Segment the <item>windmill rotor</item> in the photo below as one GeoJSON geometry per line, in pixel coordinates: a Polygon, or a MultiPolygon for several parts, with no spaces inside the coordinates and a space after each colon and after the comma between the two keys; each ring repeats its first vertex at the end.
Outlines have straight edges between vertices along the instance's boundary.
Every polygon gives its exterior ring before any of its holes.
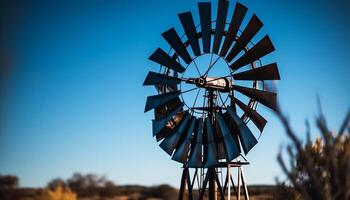
{"type": "Polygon", "coordinates": [[[159,143],[160,147],[176,161],[190,168],[208,168],[217,166],[221,162],[230,162],[243,154],[246,155],[259,142],[247,124],[251,121],[254,126],[262,133],[267,121],[257,110],[257,104],[272,110],[276,110],[277,93],[265,90],[264,81],[280,80],[277,63],[263,63],[262,58],[272,53],[275,49],[270,37],[266,35],[261,38],[256,37],[263,27],[262,21],[254,14],[248,18],[248,8],[239,3],[235,4],[231,19],[228,19],[229,1],[219,0],[216,21],[212,19],[212,6],[210,2],[198,2],[199,17],[195,20],[191,12],[183,12],[178,15],[182,28],[183,36],[175,28],[170,28],[161,34],[170,47],[169,52],[157,47],[148,59],[161,66],[159,71],[150,71],[147,75],[143,85],[155,87],[158,93],[147,97],[145,112],[154,111],[154,118],[152,122],[153,135],[159,143]],[[248,19],[247,25],[242,26],[244,19],[248,19]]]}

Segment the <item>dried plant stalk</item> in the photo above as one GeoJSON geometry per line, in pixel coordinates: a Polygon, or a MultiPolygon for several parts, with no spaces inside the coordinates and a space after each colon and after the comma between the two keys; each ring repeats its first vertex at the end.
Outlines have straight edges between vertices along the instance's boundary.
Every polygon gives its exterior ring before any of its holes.
{"type": "Polygon", "coordinates": [[[286,117],[282,113],[279,108],[276,113],[278,117],[281,121],[288,137],[291,141],[291,145],[287,147],[287,153],[289,160],[289,167],[285,162],[280,151],[277,159],[278,161],[294,192],[290,192],[290,190],[284,183],[279,188],[280,191],[288,191],[284,195],[279,192],[276,198],[282,199],[293,199],[290,197],[301,199],[339,200],[350,200],[350,135],[350,112],[349,110],[341,127],[338,133],[333,132],[328,129],[325,117],[320,108],[320,114],[316,119],[316,123],[321,135],[314,143],[310,138],[310,129],[307,122],[307,141],[304,146],[301,141],[296,135],[286,117]]]}

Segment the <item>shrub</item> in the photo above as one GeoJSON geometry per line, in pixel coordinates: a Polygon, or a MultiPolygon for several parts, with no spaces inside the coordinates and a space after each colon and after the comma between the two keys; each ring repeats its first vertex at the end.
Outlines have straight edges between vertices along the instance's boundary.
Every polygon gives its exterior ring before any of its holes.
{"type": "Polygon", "coordinates": [[[17,188],[19,184],[19,180],[18,177],[10,175],[0,175],[0,189],[12,189],[17,188]]]}
{"type": "Polygon", "coordinates": [[[76,194],[69,189],[70,188],[65,188],[61,186],[58,185],[55,189],[44,189],[42,193],[36,197],[34,198],[37,200],[76,200],[76,194]]]}
{"type": "Polygon", "coordinates": [[[350,130],[350,110],[348,113],[338,133],[333,132],[328,129],[325,117],[320,108],[320,113],[316,120],[316,124],[321,134],[313,143],[310,138],[310,129],[307,122],[307,141],[305,145],[299,140],[285,116],[278,109],[277,114],[283,125],[288,136],[293,143],[287,147],[287,151],[289,159],[289,166],[288,168],[280,153],[278,156],[278,161],[283,171],[288,179],[288,183],[291,187],[284,185],[280,185],[276,197],[280,199],[312,199],[329,200],[333,199],[338,200],[350,200],[350,138],[349,134],[350,130]],[[281,194],[281,190],[285,190],[285,193],[281,194]]]}

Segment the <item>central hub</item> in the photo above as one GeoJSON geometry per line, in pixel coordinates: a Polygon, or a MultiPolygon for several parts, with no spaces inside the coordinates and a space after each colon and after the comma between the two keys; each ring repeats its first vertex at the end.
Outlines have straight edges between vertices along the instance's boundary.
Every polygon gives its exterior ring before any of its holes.
{"type": "Polygon", "coordinates": [[[214,77],[202,77],[198,78],[188,78],[185,83],[194,84],[198,87],[204,88],[208,90],[218,90],[221,92],[229,92],[232,85],[231,81],[224,77],[218,77],[220,78],[214,77]]]}
{"type": "Polygon", "coordinates": [[[208,111],[202,109],[208,107],[208,94],[211,93],[215,94],[217,96],[217,100],[213,103],[215,107],[224,107],[230,105],[229,96],[232,90],[233,81],[234,81],[231,75],[231,70],[228,64],[225,59],[216,54],[208,54],[204,54],[195,58],[186,68],[183,74],[182,72],[180,87],[181,91],[187,91],[180,95],[184,102],[186,107],[190,110],[192,110],[195,115],[199,117],[203,115],[203,113],[208,111]]]}
{"type": "Polygon", "coordinates": [[[205,79],[206,83],[204,87],[210,89],[229,90],[232,84],[231,83],[227,78],[214,78],[208,77],[205,79]]]}
{"type": "Polygon", "coordinates": [[[202,78],[197,79],[197,83],[196,84],[201,87],[205,87],[206,81],[206,79],[201,77],[202,78]]]}

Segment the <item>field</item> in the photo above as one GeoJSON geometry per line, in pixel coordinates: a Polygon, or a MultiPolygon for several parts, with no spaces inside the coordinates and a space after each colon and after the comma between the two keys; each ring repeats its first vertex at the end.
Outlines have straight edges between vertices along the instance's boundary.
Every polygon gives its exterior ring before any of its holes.
{"type": "MultiPolygon", "coordinates": [[[[86,193],[83,197],[78,197],[75,193],[65,189],[55,190],[50,191],[50,193],[48,189],[21,188],[8,191],[1,191],[1,199],[6,200],[65,200],[134,200],[145,200],[168,199],[170,200],[178,198],[178,190],[171,187],[167,185],[163,185],[151,187],[147,187],[134,185],[127,186],[116,186],[112,189],[113,188],[105,188],[93,189],[90,194],[86,193]]],[[[273,197],[276,187],[271,185],[254,185],[248,187],[250,199],[255,200],[260,200],[273,199],[273,197]]],[[[198,193],[196,190],[193,195],[197,195],[198,193]]],[[[236,199],[233,195],[231,199],[236,199]]],[[[244,199],[243,194],[240,198],[244,199]]]]}

